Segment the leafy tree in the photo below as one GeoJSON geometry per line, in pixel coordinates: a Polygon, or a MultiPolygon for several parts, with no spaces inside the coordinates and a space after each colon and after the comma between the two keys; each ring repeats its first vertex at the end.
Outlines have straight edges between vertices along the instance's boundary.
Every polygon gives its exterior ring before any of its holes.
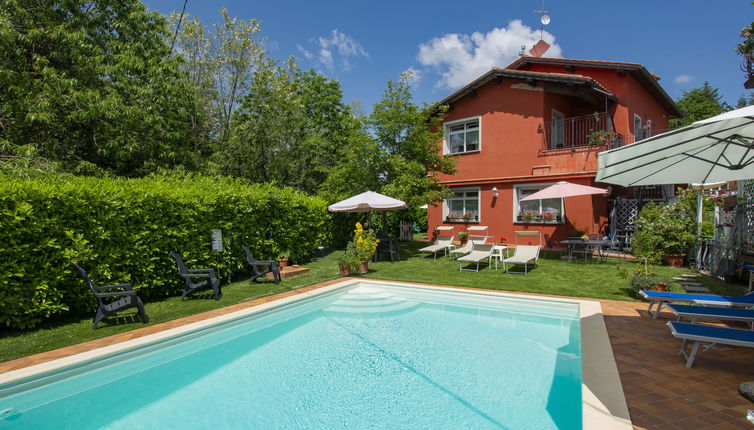
{"type": "Polygon", "coordinates": [[[188,143],[189,116],[195,106],[178,66],[180,59],[170,58],[167,44],[168,28],[164,19],[156,13],[148,13],[138,0],[6,0],[0,10],[0,139],[6,142],[4,147],[29,145],[37,149],[40,156],[61,162],[66,169],[89,173],[103,170],[122,175],[142,175],[158,168],[194,164],[195,158],[188,143]]]}
{"type": "MultiPolygon", "coordinates": [[[[202,115],[192,122],[195,143],[206,143],[214,139],[223,144],[230,138],[232,118],[237,108],[250,89],[253,75],[265,58],[264,39],[257,37],[262,25],[254,19],[246,21],[230,17],[225,7],[218,11],[222,18],[222,22],[214,25],[210,31],[196,16],[184,19],[176,40],[177,51],[184,57],[182,68],[186,71],[188,79],[195,91],[202,115]]],[[[179,20],[177,14],[173,14],[171,18],[173,28],[177,27],[179,20]]]]}
{"type": "Polygon", "coordinates": [[[702,86],[688,91],[684,91],[682,96],[676,102],[681,111],[685,115],[681,118],[671,120],[670,124],[671,128],[677,128],[685,126],[697,121],[722,113],[731,109],[729,105],[721,99],[717,88],[713,88],[707,81],[702,86]]]}

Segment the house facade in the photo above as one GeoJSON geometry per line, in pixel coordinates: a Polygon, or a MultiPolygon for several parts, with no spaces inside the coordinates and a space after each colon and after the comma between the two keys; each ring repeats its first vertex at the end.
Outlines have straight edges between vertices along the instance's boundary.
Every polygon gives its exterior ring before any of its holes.
{"type": "Polygon", "coordinates": [[[438,225],[454,225],[456,234],[472,225],[485,225],[497,241],[502,237],[512,241],[516,230],[538,230],[556,240],[564,239],[578,231],[603,235],[608,233],[608,199],[635,191],[612,187],[609,196],[583,196],[536,201],[519,201],[524,197],[559,181],[608,188],[606,184],[595,184],[598,152],[637,141],[667,129],[669,120],[681,115],[679,109],[658,83],[659,78],[649,73],[641,64],[532,57],[523,56],[504,69],[494,68],[441,101],[448,109],[443,125],[442,153],[457,156],[456,175],[440,175],[440,181],[451,189],[453,196],[428,207],[428,220],[430,236],[438,225]]]}

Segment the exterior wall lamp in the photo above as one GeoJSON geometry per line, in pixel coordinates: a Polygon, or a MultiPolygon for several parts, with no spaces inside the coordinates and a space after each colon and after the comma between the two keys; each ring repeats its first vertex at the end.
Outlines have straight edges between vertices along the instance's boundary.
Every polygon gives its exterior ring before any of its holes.
{"type": "Polygon", "coordinates": [[[493,198],[498,198],[499,194],[498,189],[495,187],[493,187],[492,190],[493,198]]]}

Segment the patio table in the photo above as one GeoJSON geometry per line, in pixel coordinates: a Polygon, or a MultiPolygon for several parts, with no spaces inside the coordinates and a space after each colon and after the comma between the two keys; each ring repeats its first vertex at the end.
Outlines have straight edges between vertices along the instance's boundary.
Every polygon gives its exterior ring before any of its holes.
{"type": "Polygon", "coordinates": [[[567,245],[569,262],[576,258],[573,256],[574,252],[583,252],[584,256],[583,259],[586,260],[588,255],[592,255],[595,251],[599,259],[594,261],[603,262],[607,256],[604,252],[604,247],[610,244],[610,240],[594,240],[572,239],[568,239],[558,242],[561,244],[567,245]],[[579,250],[579,245],[584,246],[585,250],[583,251],[579,250]],[[590,249],[592,253],[585,252],[590,249]]]}
{"type": "Polygon", "coordinates": [[[498,261],[502,262],[504,258],[507,258],[508,254],[508,247],[505,245],[494,245],[492,249],[492,253],[489,258],[488,263],[491,264],[491,260],[495,258],[495,270],[499,269],[498,268],[498,261]],[[505,251],[505,255],[503,255],[503,251],[505,251]]]}

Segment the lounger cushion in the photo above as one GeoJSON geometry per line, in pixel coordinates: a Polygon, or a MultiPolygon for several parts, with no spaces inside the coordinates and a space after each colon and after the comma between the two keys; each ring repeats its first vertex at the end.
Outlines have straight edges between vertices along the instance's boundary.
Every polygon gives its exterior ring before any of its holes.
{"type": "Polygon", "coordinates": [[[666,307],[678,315],[682,315],[690,317],[697,316],[703,316],[714,317],[723,319],[727,318],[736,319],[750,319],[754,320],[754,309],[740,308],[729,308],[711,307],[673,304],[666,307]]]}
{"type": "Polygon", "coordinates": [[[727,302],[736,303],[750,303],[754,304],[754,293],[750,293],[742,296],[726,296],[703,294],[675,293],[669,292],[659,292],[640,290],[640,295],[649,300],[682,301],[703,301],[727,303],[727,302]]]}
{"type": "Polygon", "coordinates": [[[751,343],[754,347],[754,331],[750,330],[736,329],[724,327],[670,321],[668,324],[671,328],[675,337],[684,338],[694,338],[692,339],[707,338],[711,342],[726,343],[731,341],[737,343],[751,343]]]}

